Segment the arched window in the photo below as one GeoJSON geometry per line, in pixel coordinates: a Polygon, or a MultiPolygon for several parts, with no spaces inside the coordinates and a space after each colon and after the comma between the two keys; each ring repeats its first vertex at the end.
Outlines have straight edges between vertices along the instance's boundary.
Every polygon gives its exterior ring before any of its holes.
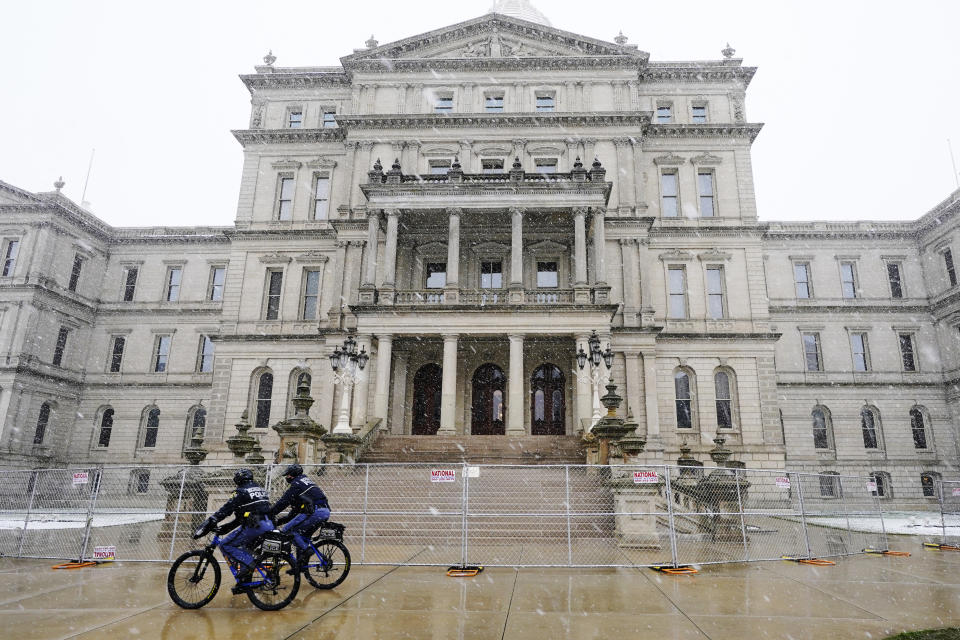
{"type": "Polygon", "coordinates": [[[675,392],[675,409],[677,428],[693,428],[693,411],[692,382],[690,374],[686,370],[679,369],[674,372],[675,392]]]}
{"type": "Polygon", "coordinates": [[[531,435],[565,435],[565,381],[562,371],[555,364],[547,363],[536,368],[531,378],[531,393],[533,394],[531,408],[531,435]]]}
{"type": "Polygon", "coordinates": [[[940,480],[940,474],[936,472],[925,472],[921,474],[921,481],[922,495],[925,497],[937,497],[938,492],[937,490],[940,480]]]}
{"type": "Polygon", "coordinates": [[[438,432],[440,424],[441,408],[442,369],[439,365],[432,363],[420,368],[414,376],[414,397],[412,419],[412,435],[434,435],[438,432]]]}
{"type": "Polygon", "coordinates": [[[130,474],[130,478],[128,484],[128,495],[139,494],[145,494],[149,492],[150,472],[148,469],[133,469],[130,474]]]}
{"type": "Polygon", "coordinates": [[[718,429],[731,429],[735,427],[737,410],[734,394],[735,394],[735,385],[733,373],[726,369],[721,369],[716,371],[714,375],[715,387],[715,394],[717,425],[718,429]]]}
{"type": "Polygon", "coordinates": [[[49,422],[51,410],[51,405],[45,401],[41,406],[40,409],[34,437],[34,444],[43,444],[45,433],[49,422]]]}
{"type": "Polygon", "coordinates": [[[147,448],[155,448],[157,441],[159,428],[160,410],[155,406],[144,409],[143,418],[143,428],[142,447],[147,448]]]}
{"type": "Polygon", "coordinates": [[[270,369],[262,372],[257,380],[256,384],[255,416],[254,427],[261,429],[269,428],[274,378],[270,369]]]}
{"type": "Polygon", "coordinates": [[[205,430],[207,411],[203,406],[199,405],[193,407],[188,411],[185,432],[183,447],[184,451],[188,447],[195,431],[199,430],[202,435],[205,430]]]}
{"type": "Polygon", "coordinates": [[[917,449],[928,449],[928,444],[927,431],[926,426],[927,422],[925,418],[923,410],[919,407],[914,407],[909,411],[914,446],[917,449]]]}
{"type": "Polygon", "coordinates": [[[98,447],[103,448],[109,447],[112,432],[115,410],[111,407],[107,407],[102,411],[99,423],[99,434],[97,444],[98,447]]]}
{"type": "Polygon", "coordinates": [[[821,497],[834,498],[842,497],[842,491],[838,472],[822,472],[819,476],[820,493],[821,497]]]}
{"type": "Polygon", "coordinates": [[[492,363],[487,363],[477,368],[472,376],[471,431],[471,435],[503,435],[505,431],[505,410],[504,397],[506,382],[506,377],[500,367],[492,363]]]}
{"type": "Polygon", "coordinates": [[[868,449],[877,449],[881,448],[881,437],[879,419],[879,412],[874,408],[865,406],[861,410],[860,415],[861,421],[861,425],[864,447],[868,449]]]}
{"type": "Polygon", "coordinates": [[[832,422],[829,410],[825,407],[821,406],[816,406],[811,413],[812,420],[814,443],[815,449],[833,449],[832,422]]]}
{"type": "Polygon", "coordinates": [[[869,475],[876,486],[874,493],[877,497],[884,498],[888,498],[892,497],[892,491],[889,473],[882,472],[873,472],[869,475]]]}

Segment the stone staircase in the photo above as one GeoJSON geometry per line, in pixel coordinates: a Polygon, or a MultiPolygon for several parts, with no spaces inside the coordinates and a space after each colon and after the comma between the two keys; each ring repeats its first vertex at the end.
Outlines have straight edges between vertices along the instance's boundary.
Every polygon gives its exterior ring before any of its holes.
{"type": "Polygon", "coordinates": [[[364,463],[403,463],[466,462],[474,464],[544,465],[585,464],[585,451],[580,436],[523,436],[519,437],[497,436],[404,436],[381,434],[357,462],[364,463]]]}

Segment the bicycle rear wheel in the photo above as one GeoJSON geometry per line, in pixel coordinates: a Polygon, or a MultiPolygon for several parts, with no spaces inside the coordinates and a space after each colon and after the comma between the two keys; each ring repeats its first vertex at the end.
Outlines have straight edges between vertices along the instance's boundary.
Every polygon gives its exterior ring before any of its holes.
{"type": "Polygon", "coordinates": [[[260,582],[250,588],[247,593],[249,599],[258,608],[271,611],[281,609],[288,605],[295,597],[300,585],[300,574],[294,571],[292,576],[286,573],[297,565],[292,557],[268,556],[260,556],[255,561],[256,569],[250,582],[260,582]]]}
{"type": "Polygon", "coordinates": [[[186,609],[197,609],[202,607],[213,599],[217,592],[221,583],[221,570],[218,562],[212,554],[204,550],[193,550],[183,554],[174,561],[168,573],[167,582],[168,593],[175,604],[186,609]]]}
{"type": "Polygon", "coordinates": [[[350,569],[351,563],[350,553],[344,544],[334,539],[327,538],[312,541],[319,555],[312,555],[309,559],[305,573],[307,579],[310,584],[319,589],[333,589],[344,581],[350,569]]]}

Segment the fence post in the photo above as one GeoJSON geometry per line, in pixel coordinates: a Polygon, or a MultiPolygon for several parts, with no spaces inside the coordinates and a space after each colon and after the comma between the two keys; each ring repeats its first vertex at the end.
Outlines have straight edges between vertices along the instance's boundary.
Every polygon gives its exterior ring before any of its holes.
{"type": "Polygon", "coordinates": [[[463,485],[462,494],[462,523],[461,566],[465,568],[467,561],[468,531],[467,529],[468,525],[467,515],[469,496],[468,486],[469,484],[469,479],[467,471],[467,463],[464,462],[462,468],[463,485]]]}
{"type": "Polygon", "coordinates": [[[365,559],[365,553],[367,514],[369,487],[369,479],[370,465],[366,463],[365,468],[364,497],[362,511],[361,542],[361,555],[360,564],[363,564],[365,559]]]}
{"type": "Polygon", "coordinates": [[[800,512],[808,558],[813,558],[812,551],[809,538],[809,534],[806,520],[804,503],[802,485],[802,477],[799,473],[795,473],[797,481],[798,495],[800,512]]]}
{"type": "MultiPolygon", "coordinates": [[[[881,500],[880,498],[879,492],[877,492],[876,499],[881,527],[882,550],[889,550],[888,538],[886,532],[881,500]]],[[[885,488],[889,493],[890,489],[889,484],[885,488]]]]}
{"type": "Polygon", "coordinates": [[[744,562],[749,562],[748,540],[745,525],[745,517],[743,504],[740,487],[741,487],[739,476],[740,470],[735,468],[734,471],[740,517],[741,528],[744,550],[744,562]]]}
{"type": "Polygon", "coordinates": [[[36,487],[40,479],[40,470],[31,470],[31,476],[33,482],[25,516],[24,525],[21,535],[18,547],[17,557],[22,557],[23,546],[25,537],[26,537],[30,518],[30,514],[35,500],[36,487]]]}
{"type": "Polygon", "coordinates": [[[566,495],[565,499],[566,509],[567,538],[568,546],[568,566],[572,566],[572,543],[571,520],[570,487],[570,482],[569,465],[565,465],[565,489],[566,495]]]}
{"type": "Polygon", "coordinates": [[[182,499],[187,472],[187,468],[181,468],[181,480],[177,504],[176,508],[174,525],[173,527],[169,552],[169,561],[172,562],[175,542],[178,527],[179,517],[181,511],[182,499]]]}
{"type": "MultiPolygon", "coordinates": [[[[846,504],[846,497],[843,488],[842,476],[838,476],[836,477],[838,485],[837,489],[840,494],[839,496],[845,517],[846,523],[846,530],[847,538],[851,550],[853,547],[853,532],[850,525],[849,511],[846,504]]],[[[848,554],[852,553],[848,548],[848,554]]]]}
{"type": "Polygon", "coordinates": [[[678,557],[676,535],[676,531],[674,519],[673,498],[670,475],[670,467],[664,466],[665,488],[667,501],[669,529],[671,548],[671,557],[674,567],[679,566],[678,557]]]}
{"type": "Polygon", "coordinates": [[[78,562],[84,562],[84,558],[87,550],[91,531],[93,514],[99,494],[102,473],[102,469],[95,469],[95,479],[88,504],[85,533],[78,559],[78,562]]]}
{"type": "Polygon", "coordinates": [[[941,531],[942,529],[941,543],[946,545],[947,541],[944,508],[944,487],[942,479],[935,482],[938,489],[939,506],[941,519],[941,531]]]}

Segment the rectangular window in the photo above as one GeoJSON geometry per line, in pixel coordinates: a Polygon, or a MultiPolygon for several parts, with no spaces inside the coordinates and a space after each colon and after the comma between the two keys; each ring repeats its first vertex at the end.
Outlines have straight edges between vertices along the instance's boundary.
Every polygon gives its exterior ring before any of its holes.
{"type": "Polygon", "coordinates": [[[124,279],[123,294],[122,298],[124,302],[129,302],[133,301],[135,293],[138,276],[138,267],[129,266],[124,269],[124,279]]]}
{"type": "Polygon", "coordinates": [[[555,97],[551,94],[539,93],[535,95],[536,111],[539,112],[553,112],[555,109],[555,97]]]}
{"type": "Polygon", "coordinates": [[[834,498],[839,497],[839,477],[832,474],[821,474],[819,477],[820,493],[821,497],[825,497],[834,498]]]}
{"type": "Polygon", "coordinates": [[[558,263],[555,261],[537,261],[537,288],[557,288],[559,285],[558,270],[558,263]]]}
{"type": "Polygon", "coordinates": [[[324,110],[322,113],[322,124],[321,122],[323,128],[337,128],[338,126],[335,118],[336,114],[336,110],[324,110]]]}
{"type": "Polygon", "coordinates": [[[685,279],[685,269],[682,267],[669,267],[668,272],[669,300],[668,318],[682,319],[687,317],[686,284],[685,279]]]}
{"type": "Polygon", "coordinates": [[[943,258],[950,285],[952,287],[957,285],[957,276],[951,250],[946,248],[942,253],[943,258]]]}
{"type": "Polygon", "coordinates": [[[822,366],[820,346],[819,333],[802,333],[802,340],[806,366],[806,370],[813,372],[822,371],[822,366]]]}
{"type": "Polygon", "coordinates": [[[267,277],[266,320],[275,320],[279,318],[280,302],[282,290],[283,272],[278,270],[273,271],[268,271],[267,277]]]}
{"type": "Polygon", "coordinates": [[[657,123],[663,124],[672,122],[672,105],[666,104],[662,105],[658,105],[656,111],[656,115],[657,123]]]}
{"type": "Polygon", "coordinates": [[[426,263],[425,268],[426,272],[425,287],[429,289],[436,288],[442,288],[446,286],[446,268],[447,266],[445,262],[438,262],[434,263],[426,263]]]}
{"type": "Polygon", "coordinates": [[[902,333],[898,335],[903,371],[908,372],[915,372],[917,369],[915,357],[915,352],[913,339],[913,335],[908,333],[902,333]]]}
{"type": "Polygon", "coordinates": [[[429,172],[433,175],[446,175],[450,170],[452,165],[452,161],[448,159],[437,159],[429,161],[429,172]]]}
{"type": "Polygon", "coordinates": [[[61,366],[63,359],[68,336],[70,330],[62,326],[59,331],[53,354],[52,364],[55,366],[61,366]]]}
{"type": "Polygon", "coordinates": [[[810,265],[807,263],[794,263],[794,272],[796,296],[799,299],[807,299],[812,298],[812,289],[810,279],[810,265]]]}
{"type": "Polygon", "coordinates": [[[292,110],[288,111],[288,128],[302,128],[303,122],[303,114],[302,110],[292,110]]]}
{"type": "Polygon", "coordinates": [[[715,217],[714,194],[714,176],[712,172],[698,172],[698,184],[700,211],[701,217],[715,217]]]}
{"type": "Polygon", "coordinates": [[[549,174],[553,174],[557,172],[558,161],[554,158],[547,159],[535,159],[535,169],[537,173],[549,174]]]}
{"type": "Polygon", "coordinates": [[[314,220],[328,220],[329,214],[330,177],[317,175],[315,179],[313,213],[314,220]]]}
{"type": "Polygon", "coordinates": [[[168,364],[172,336],[168,335],[160,335],[156,337],[154,353],[154,359],[152,368],[153,372],[165,372],[168,368],[168,364]]]}
{"type": "Polygon", "coordinates": [[[694,124],[707,122],[707,109],[706,105],[693,105],[691,112],[691,120],[694,124]]]}
{"type": "Polygon", "coordinates": [[[867,372],[870,368],[869,356],[867,348],[867,335],[864,333],[850,333],[850,339],[854,371],[859,372],[867,372]]]}
{"type": "Polygon", "coordinates": [[[212,372],[213,368],[214,354],[214,345],[210,337],[203,334],[200,338],[198,358],[197,369],[198,373],[207,373],[212,372]]]}
{"type": "Polygon", "coordinates": [[[281,177],[280,180],[278,202],[277,216],[279,220],[283,221],[292,219],[292,214],[294,191],[294,178],[290,177],[281,177]]]}
{"type": "Polygon", "coordinates": [[[678,177],[676,172],[671,171],[661,173],[662,217],[678,217],[679,213],[678,192],[678,177]]]}
{"type": "MultiPolygon", "coordinates": [[[[147,469],[143,471],[138,471],[136,477],[136,492],[140,494],[144,494],[148,492],[149,486],[150,473],[147,469]]],[[[156,439],[156,430],[154,430],[153,445],[148,446],[154,446],[156,439]]]]}
{"type": "Polygon", "coordinates": [[[706,272],[707,278],[708,314],[711,319],[721,319],[725,317],[724,283],[724,272],[722,267],[717,266],[715,267],[708,267],[706,272]]]}
{"type": "Polygon", "coordinates": [[[850,299],[857,297],[856,285],[855,264],[852,262],[842,262],[840,265],[842,292],[842,297],[850,299]]]}
{"type": "Polygon", "coordinates": [[[435,113],[447,114],[452,113],[453,109],[454,100],[452,95],[448,95],[444,96],[436,96],[434,104],[434,109],[435,113]]]}
{"type": "Polygon", "coordinates": [[[315,320],[317,317],[317,311],[319,296],[320,277],[321,273],[319,270],[308,270],[304,272],[304,283],[302,313],[301,318],[304,320],[315,320]]]}
{"type": "Polygon", "coordinates": [[[209,295],[209,301],[222,301],[223,295],[226,268],[222,266],[216,266],[211,268],[209,295]]]}
{"type": "Polygon", "coordinates": [[[483,261],[481,264],[480,288],[485,289],[499,289],[503,287],[502,272],[502,262],[498,261],[483,261]]]}
{"type": "Polygon", "coordinates": [[[489,95],[485,97],[484,106],[486,112],[496,113],[503,112],[504,108],[504,95],[489,95]]]}
{"type": "Polygon", "coordinates": [[[171,302],[179,300],[179,294],[181,286],[182,276],[182,267],[170,267],[168,270],[166,294],[164,299],[171,302]]]}
{"type": "Polygon", "coordinates": [[[501,159],[482,159],[481,164],[483,174],[487,174],[500,173],[504,171],[504,161],[501,159]]]}
{"type": "Polygon", "coordinates": [[[8,239],[5,244],[3,255],[4,255],[2,271],[2,276],[12,276],[15,268],[16,261],[18,254],[20,241],[16,239],[8,239]]]}
{"type": "Polygon", "coordinates": [[[72,292],[76,292],[81,274],[84,260],[81,256],[75,254],[68,287],[68,290],[72,292]]]}
{"type": "Polygon", "coordinates": [[[124,353],[125,343],[125,336],[114,336],[113,338],[109,368],[109,372],[114,373],[120,372],[124,353]]]}
{"type": "Polygon", "coordinates": [[[887,271],[891,294],[891,298],[898,299],[903,298],[903,290],[901,272],[901,266],[897,263],[886,263],[887,271]]]}

